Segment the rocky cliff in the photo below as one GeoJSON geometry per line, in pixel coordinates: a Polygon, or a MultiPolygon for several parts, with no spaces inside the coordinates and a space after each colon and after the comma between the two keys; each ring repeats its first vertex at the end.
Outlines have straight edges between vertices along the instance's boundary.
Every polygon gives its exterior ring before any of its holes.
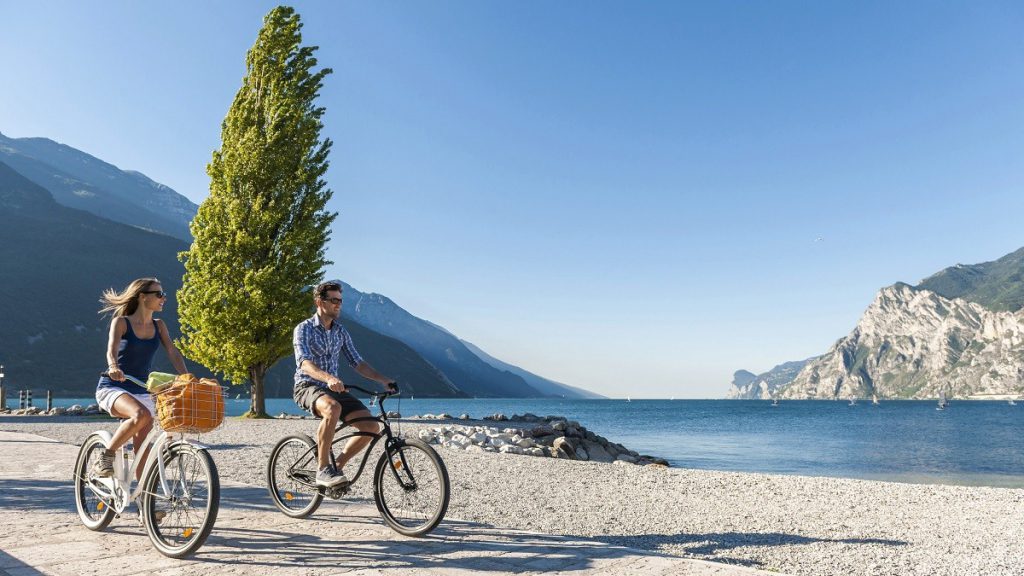
{"type": "Polygon", "coordinates": [[[880,398],[935,398],[942,391],[952,398],[983,394],[1024,394],[1024,310],[998,312],[960,298],[946,298],[932,291],[899,283],[881,290],[851,333],[837,341],[826,354],[810,361],[778,394],[784,398],[811,398],[824,399],[869,396],[876,393],[880,398]]]}
{"type": "Polygon", "coordinates": [[[801,370],[810,360],[804,360],[783,363],[766,372],[757,375],[745,370],[740,370],[734,373],[734,378],[726,397],[728,399],[770,399],[776,396],[778,390],[791,382],[801,370]]]}

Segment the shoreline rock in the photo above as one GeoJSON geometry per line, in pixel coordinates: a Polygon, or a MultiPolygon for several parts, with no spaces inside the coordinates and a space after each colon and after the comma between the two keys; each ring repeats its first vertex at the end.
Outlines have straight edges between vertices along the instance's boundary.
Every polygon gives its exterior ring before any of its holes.
{"type": "MultiPolygon", "coordinates": [[[[593,433],[575,421],[568,420],[565,416],[550,416],[542,417],[529,413],[508,417],[501,413],[483,417],[485,421],[532,424],[528,427],[509,427],[501,429],[489,426],[452,424],[418,430],[417,436],[425,442],[450,448],[477,452],[481,451],[587,461],[669,467],[669,462],[662,458],[641,454],[593,433]]],[[[437,415],[427,414],[412,418],[418,420],[452,419],[445,414],[437,415]]],[[[463,414],[460,419],[465,420],[469,415],[463,414]]]]}

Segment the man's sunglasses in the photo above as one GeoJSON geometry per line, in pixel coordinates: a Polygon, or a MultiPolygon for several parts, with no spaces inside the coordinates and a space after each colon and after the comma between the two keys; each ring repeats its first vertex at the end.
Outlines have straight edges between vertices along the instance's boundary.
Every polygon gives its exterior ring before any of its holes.
{"type": "Polygon", "coordinates": [[[335,305],[340,305],[342,302],[342,298],[338,298],[331,297],[327,298],[321,298],[321,300],[327,302],[331,303],[335,305]]]}
{"type": "Polygon", "coordinates": [[[145,294],[153,294],[157,296],[159,298],[163,298],[167,296],[166,292],[165,292],[161,290],[157,291],[143,291],[140,293],[145,294]]]}

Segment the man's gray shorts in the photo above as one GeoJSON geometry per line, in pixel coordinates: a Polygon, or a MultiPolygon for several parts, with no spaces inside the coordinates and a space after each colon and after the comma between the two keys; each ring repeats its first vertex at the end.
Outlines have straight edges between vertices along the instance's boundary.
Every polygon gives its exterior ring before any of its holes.
{"type": "Polygon", "coordinates": [[[341,420],[352,413],[361,410],[368,410],[366,406],[355,396],[347,392],[336,392],[325,387],[309,382],[302,382],[295,385],[293,392],[293,399],[299,407],[315,416],[320,417],[315,408],[315,404],[318,398],[327,394],[341,405],[341,420]]]}

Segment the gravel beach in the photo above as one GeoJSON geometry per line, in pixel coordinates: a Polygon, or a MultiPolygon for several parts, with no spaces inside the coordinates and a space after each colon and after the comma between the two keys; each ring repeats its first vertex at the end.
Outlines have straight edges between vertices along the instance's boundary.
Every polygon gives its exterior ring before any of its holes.
{"type": "MultiPolygon", "coordinates": [[[[1024,490],[911,484],[829,478],[767,475],[577,461],[493,453],[476,453],[437,447],[449,469],[453,492],[447,516],[496,526],[554,534],[592,537],[612,543],[677,555],[802,575],[852,574],[863,575],[1024,575],[1024,490]]],[[[200,438],[210,445],[222,478],[264,487],[267,457],[276,440],[289,433],[315,433],[316,420],[248,420],[228,419],[221,428],[200,438]]],[[[0,430],[32,433],[78,445],[92,430],[115,428],[112,420],[51,417],[7,417],[0,417],[0,430]]],[[[355,498],[371,498],[366,471],[353,490],[355,498]]],[[[402,432],[408,436],[439,423],[402,423],[402,432]]]]}

